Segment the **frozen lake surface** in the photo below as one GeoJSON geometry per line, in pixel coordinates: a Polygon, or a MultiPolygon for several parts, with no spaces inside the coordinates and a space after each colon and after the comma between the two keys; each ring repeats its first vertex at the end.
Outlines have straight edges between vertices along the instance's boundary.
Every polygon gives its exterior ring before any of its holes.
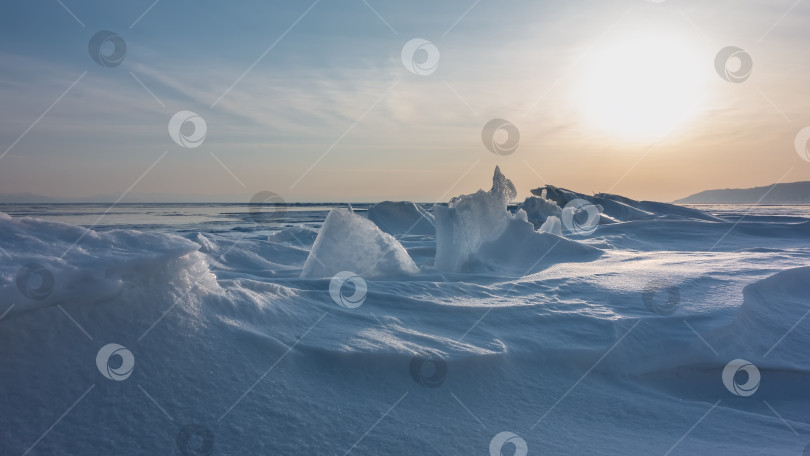
{"type": "Polygon", "coordinates": [[[0,395],[3,405],[1,455],[175,454],[470,455],[662,455],[721,454],[802,455],[810,440],[810,232],[810,206],[695,205],[686,211],[609,196],[589,200],[603,212],[600,225],[588,226],[560,205],[498,204],[511,191],[496,179],[494,188],[441,206],[313,204],[266,206],[235,204],[78,204],[0,205],[0,395]],[[549,222],[549,211],[559,211],[558,222],[549,222]]]}

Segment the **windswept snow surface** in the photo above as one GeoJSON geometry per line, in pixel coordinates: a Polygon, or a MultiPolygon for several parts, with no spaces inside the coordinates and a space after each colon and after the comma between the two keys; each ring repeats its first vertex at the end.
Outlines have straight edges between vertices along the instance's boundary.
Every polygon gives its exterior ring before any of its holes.
{"type": "MultiPolygon", "coordinates": [[[[368,455],[523,455],[802,455],[810,436],[810,206],[711,206],[709,214],[685,207],[634,201],[614,195],[591,196],[556,192],[549,198],[561,209],[572,199],[583,199],[602,207],[602,224],[589,234],[570,232],[549,201],[506,207],[515,194],[514,186],[498,171],[491,189],[455,198],[449,205],[416,205],[435,217],[437,234],[388,234],[365,217],[370,206],[290,205],[283,213],[257,220],[250,205],[79,205],[0,206],[0,399],[2,406],[1,455],[281,454],[368,455]],[[546,232],[538,232],[539,212],[546,232]]],[[[414,213],[409,204],[395,205],[386,220],[408,223],[414,213]]]]}

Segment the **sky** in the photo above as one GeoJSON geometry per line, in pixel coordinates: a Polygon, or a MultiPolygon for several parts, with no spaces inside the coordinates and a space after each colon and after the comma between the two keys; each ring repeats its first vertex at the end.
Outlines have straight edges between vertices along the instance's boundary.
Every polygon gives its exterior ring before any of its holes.
{"type": "Polygon", "coordinates": [[[495,165],[515,183],[521,200],[533,188],[550,184],[582,192],[612,192],[639,199],[670,201],[707,189],[748,187],[810,179],[810,159],[801,140],[810,118],[806,96],[810,3],[793,0],[697,1],[679,0],[505,1],[483,0],[409,1],[355,0],[94,2],[33,0],[2,2],[0,17],[0,194],[28,193],[81,200],[100,194],[166,194],[246,201],[259,192],[272,192],[289,202],[407,200],[433,202],[488,187],[495,165]]]}

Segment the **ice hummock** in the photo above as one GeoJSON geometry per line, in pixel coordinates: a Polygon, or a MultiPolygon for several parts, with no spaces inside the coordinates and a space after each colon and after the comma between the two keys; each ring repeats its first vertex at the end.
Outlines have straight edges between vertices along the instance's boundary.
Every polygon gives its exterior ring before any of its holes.
{"type": "Polygon", "coordinates": [[[368,219],[372,221],[381,229],[385,232],[394,235],[403,235],[407,234],[420,235],[430,235],[435,234],[435,223],[433,215],[428,212],[418,205],[408,201],[397,202],[391,201],[385,201],[370,206],[368,210],[368,219]]]}
{"type": "Polygon", "coordinates": [[[452,198],[447,207],[438,206],[435,211],[437,229],[435,267],[445,272],[467,272],[496,271],[511,274],[524,275],[534,271],[544,261],[549,262],[589,260],[599,256],[599,250],[558,236],[561,232],[561,227],[552,223],[546,226],[547,232],[537,232],[523,209],[514,214],[508,211],[508,203],[518,195],[514,185],[496,166],[493,178],[493,184],[489,191],[480,190],[476,193],[452,198]]]}
{"type": "Polygon", "coordinates": [[[562,215],[562,209],[554,201],[536,196],[532,196],[525,199],[521,206],[521,207],[527,214],[528,221],[532,223],[536,228],[540,228],[550,217],[554,217],[560,222],[562,215]]]}
{"type": "Polygon", "coordinates": [[[546,201],[555,203],[558,207],[562,208],[571,201],[578,199],[587,201],[602,208],[600,224],[605,224],[617,222],[651,220],[661,219],[666,220],[698,220],[720,222],[724,220],[698,210],[667,203],[648,201],[639,201],[618,195],[607,193],[599,193],[591,196],[551,185],[547,185],[539,188],[532,189],[531,193],[546,201]]]}
{"type": "Polygon", "coordinates": [[[399,276],[418,272],[418,268],[402,245],[392,236],[382,231],[372,222],[346,209],[332,209],[327,216],[304,264],[300,277],[330,277],[342,271],[350,271],[366,278],[373,278],[399,276]]]}
{"type": "Polygon", "coordinates": [[[513,183],[503,175],[497,166],[494,173],[492,187],[489,191],[479,190],[476,194],[458,196],[451,199],[447,207],[437,206],[435,212],[437,229],[435,266],[441,270],[454,272],[462,270],[473,258],[484,242],[490,241],[502,234],[508,222],[512,217],[506,209],[508,202],[514,198],[517,193],[513,183]]]}

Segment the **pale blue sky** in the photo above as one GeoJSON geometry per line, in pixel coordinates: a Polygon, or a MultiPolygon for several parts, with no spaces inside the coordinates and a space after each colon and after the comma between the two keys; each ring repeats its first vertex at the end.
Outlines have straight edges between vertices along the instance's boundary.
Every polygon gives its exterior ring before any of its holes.
{"type": "MultiPolygon", "coordinates": [[[[810,6],[790,0],[705,2],[693,1],[500,1],[386,2],[379,0],[201,2],[179,1],[85,2],[81,1],[5,2],[0,8],[0,155],[0,192],[76,197],[119,192],[150,192],[246,196],[268,189],[289,201],[377,201],[385,199],[442,200],[486,186],[495,164],[514,180],[521,195],[546,182],[580,191],[612,191],[633,197],[669,200],[708,188],[761,185],[777,181],[810,180],[810,164],[793,151],[795,134],[810,123],[805,87],[810,61],[804,49],[810,35],[806,28],[810,6]],[[611,131],[649,116],[612,115],[582,96],[593,86],[610,94],[614,78],[643,71],[650,56],[639,55],[636,63],[602,59],[607,55],[634,56],[634,44],[660,42],[685,50],[689,67],[653,89],[677,94],[685,78],[694,76],[701,92],[688,116],[661,139],[611,131]],[[519,150],[509,156],[492,155],[481,142],[481,127],[492,118],[507,118],[521,130],[519,150]],[[170,117],[183,109],[204,117],[209,132],[201,146],[189,150],[174,143],[167,130],[170,117]],[[714,69],[714,55],[731,44],[750,53],[755,65],[750,78],[739,85],[722,80],[714,69]],[[433,42],[441,54],[436,72],[422,76],[408,72],[399,56],[404,44],[415,37],[433,42]],[[123,64],[110,68],[97,65],[88,54],[88,41],[99,30],[110,30],[125,39],[127,51],[123,64]],[[619,119],[606,129],[603,121],[619,119]]],[[[659,54],[672,52],[663,44],[659,54]]]]}

